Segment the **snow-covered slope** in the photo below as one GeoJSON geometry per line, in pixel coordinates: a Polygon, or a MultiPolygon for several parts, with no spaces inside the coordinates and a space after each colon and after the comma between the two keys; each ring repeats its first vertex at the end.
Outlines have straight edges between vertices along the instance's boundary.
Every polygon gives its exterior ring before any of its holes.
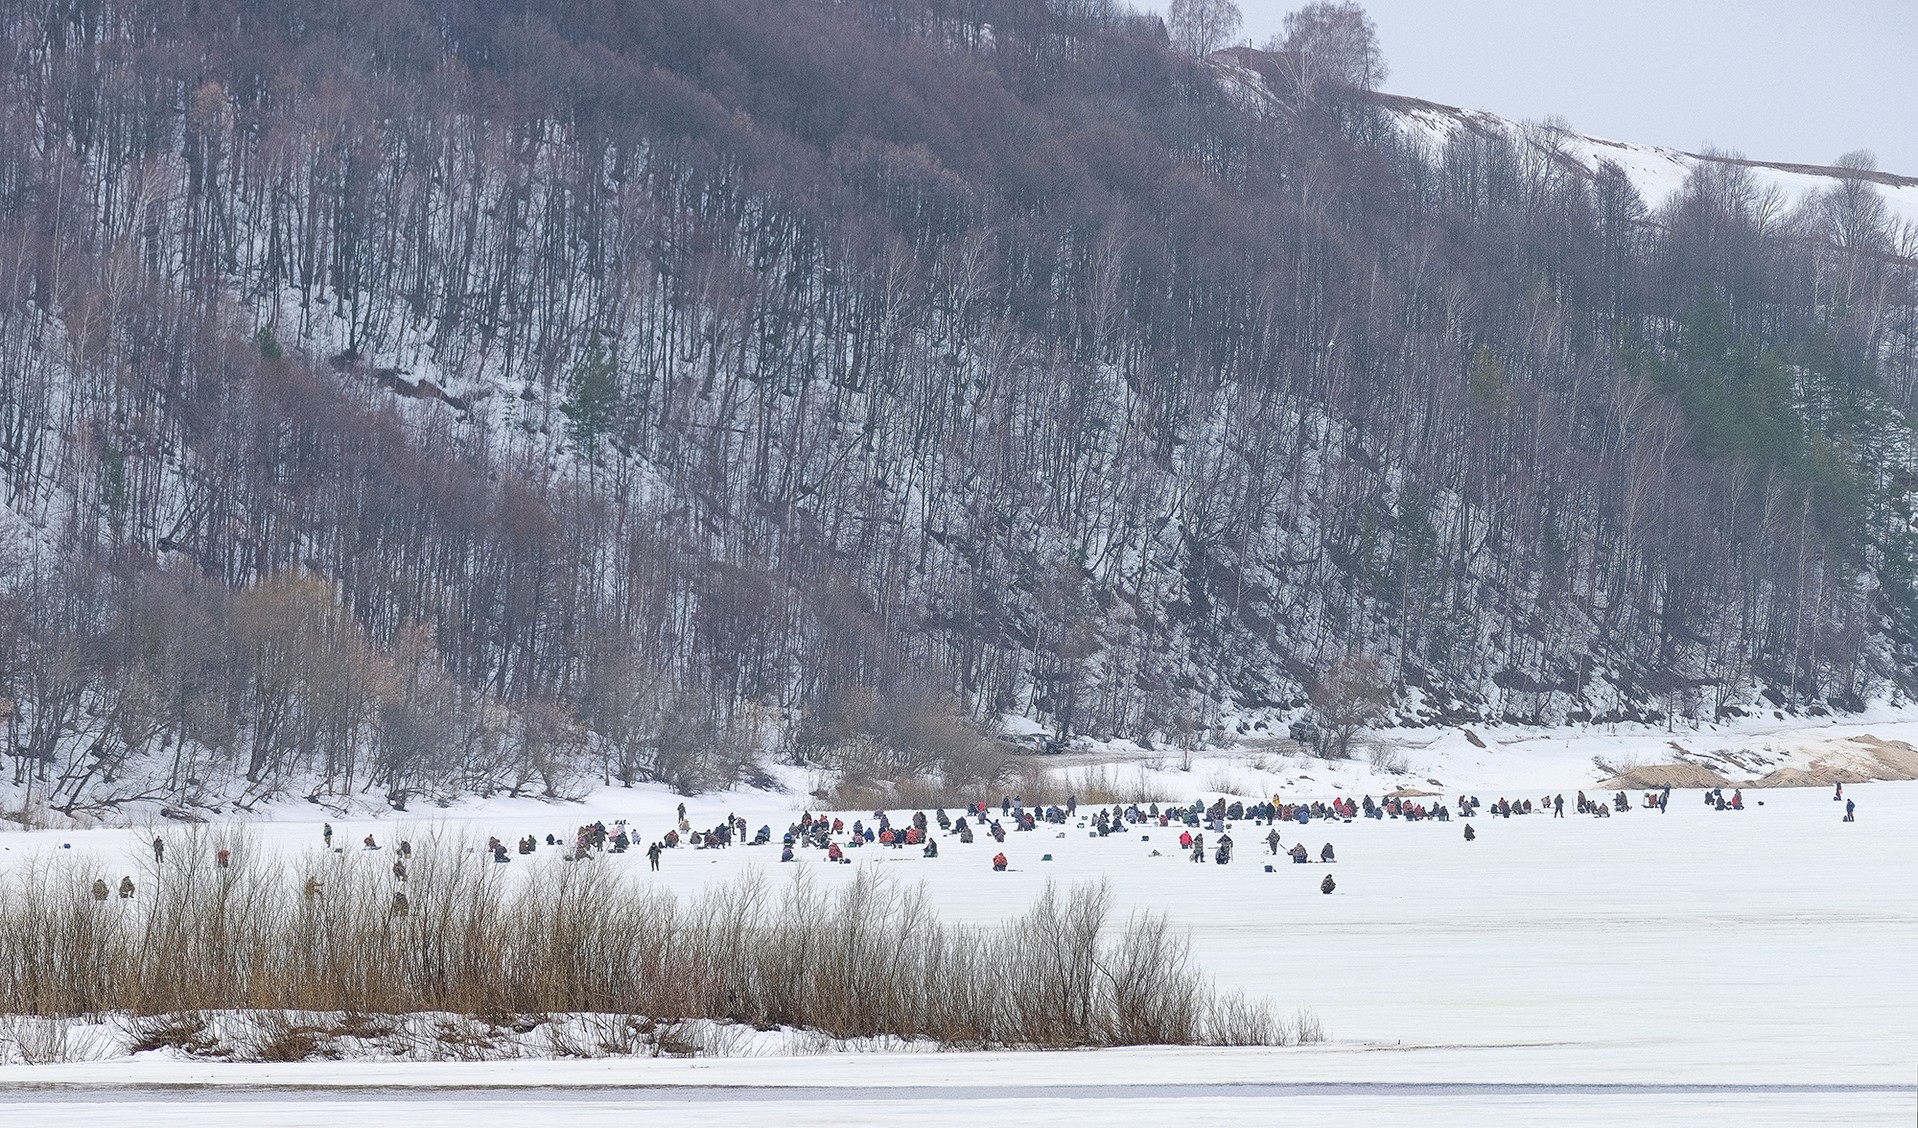
{"type": "MultiPolygon", "coordinates": [[[[1865,180],[1876,189],[1891,220],[1918,226],[1918,177],[1873,169],[1854,169],[1747,158],[1738,152],[1693,152],[1581,134],[1557,124],[1517,122],[1483,110],[1465,109],[1406,95],[1375,93],[1370,97],[1400,125],[1406,135],[1434,156],[1461,133],[1518,141],[1548,153],[1586,175],[1595,175],[1606,161],[1622,169],[1649,209],[1657,209],[1675,197],[1695,169],[1712,165],[1749,169],[1754,189],[1761,194],[1775,190],[1778,202],[1789,210],[1846,180],[1865,180]]],[[[1281,75],[1275,55],[1239,46],[1215,53],[1211,59],[1220,69],[1228,85],[1250,101],[1270,99],[1281,75]]]]}
{"type": "Polygon", "coordinates": [[[1545,148],[1589,174],[1596,174],[1602,163],[1609,161],[1624,171],[1648,206],[1657,209],[1678,192],[1694,169],[1713,164],[1748,168],[1760,193],[1776,187],[1783,202],[1792,207],[1846,179],[1864,179],[1876,187],[1890,214],[1905,223],[1918,223],[1918,177],[1883,172],[1747,159],[1739,155],[1694,152],[1586,136],[1558,126],[1516,123],[1485,111],[1462,109],[1407,96],[1381,94],[1374,96],[1412,135],[1436,151],[1462,131],[1514,139],[1545,148]]]}

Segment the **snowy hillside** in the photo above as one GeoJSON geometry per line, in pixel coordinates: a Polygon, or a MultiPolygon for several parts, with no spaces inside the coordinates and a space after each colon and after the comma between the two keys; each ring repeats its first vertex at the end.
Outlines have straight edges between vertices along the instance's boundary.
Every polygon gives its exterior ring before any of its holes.
{"type": "Polygon", "coordinates": [[[1918,274],[1902,225],[1910,184],[1878,173],[1845,179],[1625,148],[1333,87],[1280,99],[1253,68],[1174,51],[1159,20],[1102,5],[652,0],[607,20],[561,5],[528,30],[484,1],[226,9],[83,0],[1,11],[0,154],[0,677],[10,768],[0,806],[105,816],[133,806],[436,801],[481,791],[564,796],[613,781],[722,789],[781,759],[879,781],[1003,777],[1014,737],[1195,750],[1353,715],[1412,724],[1712,723],[1756,715],[1846,713],[1912,696],[1918,645],[1918,274]],[[1794,177],[1836,189],[1766,200],[1794,177]]]}
{"type": "Polygon", "coordinates": [[[1785,207],[1794,208],[1846,181],[1861,181],[1873,187],[1890,215],[1903,224],[1918,224],[1918,177],[1879,171],[1773,162],[1728,154],[1698,154],[1661,147],[1592,137],[1554,126],[1516,123],[1486,112],[1461,109],[1406,96],[1380,94],[1374,96],[1402,125],[1407,133],[1436,153],[1462,131],[1522,141],[1565,161],[1586,175],[1595,176],[1606,161],[1620,167],[1648,206],[1656,210],[1670,203],[1685,187],[1688,179],[1701,167],[1746,169],[1759,193],[1774,192],[1785,207]]]}

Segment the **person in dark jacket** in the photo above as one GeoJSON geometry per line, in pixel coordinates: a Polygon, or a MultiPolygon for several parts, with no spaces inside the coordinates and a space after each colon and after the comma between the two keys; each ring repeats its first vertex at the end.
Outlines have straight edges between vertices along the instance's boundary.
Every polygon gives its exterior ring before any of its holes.
{"type": "Polygon", "coordinates": [[[1331,874],[1327,873],[1322,882],[1320,887],[1322,894],[1331,894],[1336,889],[1336,883],[1331,874]]]}
{"type": "Polygon", "coordinates": [[[1333,863],[1335,859],[1334,849],[1331,843],[1327,842],[1322,849],[1320,859],[1322,863],[1333,863]]]}
{"type": "Polygon", "coordinates": [[[1274,827],[1266,836],[1266,840],[1270,853],[1275,856],[1279,853],[1279,848],[1281,844],[1281,837],[1274,827]]]}
{"type": "Polygon", "coordinates": [[[660,859],[663,852],[663,848],[660,842],[656,841],[649,846],[647,853],[651,871],[656,872],[660,869],[660,859]]]}
{"type": "Polygon", "coordinates": [[[1476,836],[1473,828],[1469,823],[1464,826],[1464,837],[1466,841],[1474,841],[1476,836]]]}

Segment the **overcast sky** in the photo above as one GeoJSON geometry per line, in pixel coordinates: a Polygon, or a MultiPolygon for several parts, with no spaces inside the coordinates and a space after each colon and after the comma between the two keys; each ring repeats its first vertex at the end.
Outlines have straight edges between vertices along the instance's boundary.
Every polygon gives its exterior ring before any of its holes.
{"type": "MultiPolygon", "coordinates": [[[[1580,133],[1695,151],[1709,144],[1757,159],[1823,164],[1852,149],[1871,149],[1885,171],[1918,176],[1918,0],[1361,0],[1376,23],[1390,71],[1384,90],[1525,120],[1560,115],[1580,133]]],[[[1240,0],[1247,38],[1260,45],[1303,0],[1240,0]]],[[[1133,0],[1162,13],[1168,0],[1133,0]]]]}

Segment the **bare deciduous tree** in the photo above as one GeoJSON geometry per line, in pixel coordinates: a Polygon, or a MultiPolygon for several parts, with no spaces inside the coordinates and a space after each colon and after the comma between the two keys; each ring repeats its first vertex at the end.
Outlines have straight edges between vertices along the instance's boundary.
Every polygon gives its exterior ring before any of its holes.
{"type": "Polygon", "coordinates": [[[1329,83],[1362,90],[1375,89],[1387,76],[1387,66],[1378,42],[1376,26],[1360,4],[1349,1],[1318,0],[1285,16],[1283,34],[1268,41],[1267,49],[1281,55],[1298,97],[1303,100],[1329,83]]]}
{"type": "Polygon", "coordinates": [[[1308,696],[1319,725],[1325,736],[1327,754],[1337,758],[1349,757],[1351,741],[1365,727],[1383,718],[1392,704],[1392,684],[1381,665],[1374,657],[1355,649],[1335,661],[1312,687],[1308,696]]]}
{"type": "Polygon", "coordinates": [[[1235,40],[1242,25],[1242,17],[1239,7],[1231,0],[1173,0],[1167,9],[1166,24],[1169,38],[1176,48],[1201,58],[1235,40]]]}

